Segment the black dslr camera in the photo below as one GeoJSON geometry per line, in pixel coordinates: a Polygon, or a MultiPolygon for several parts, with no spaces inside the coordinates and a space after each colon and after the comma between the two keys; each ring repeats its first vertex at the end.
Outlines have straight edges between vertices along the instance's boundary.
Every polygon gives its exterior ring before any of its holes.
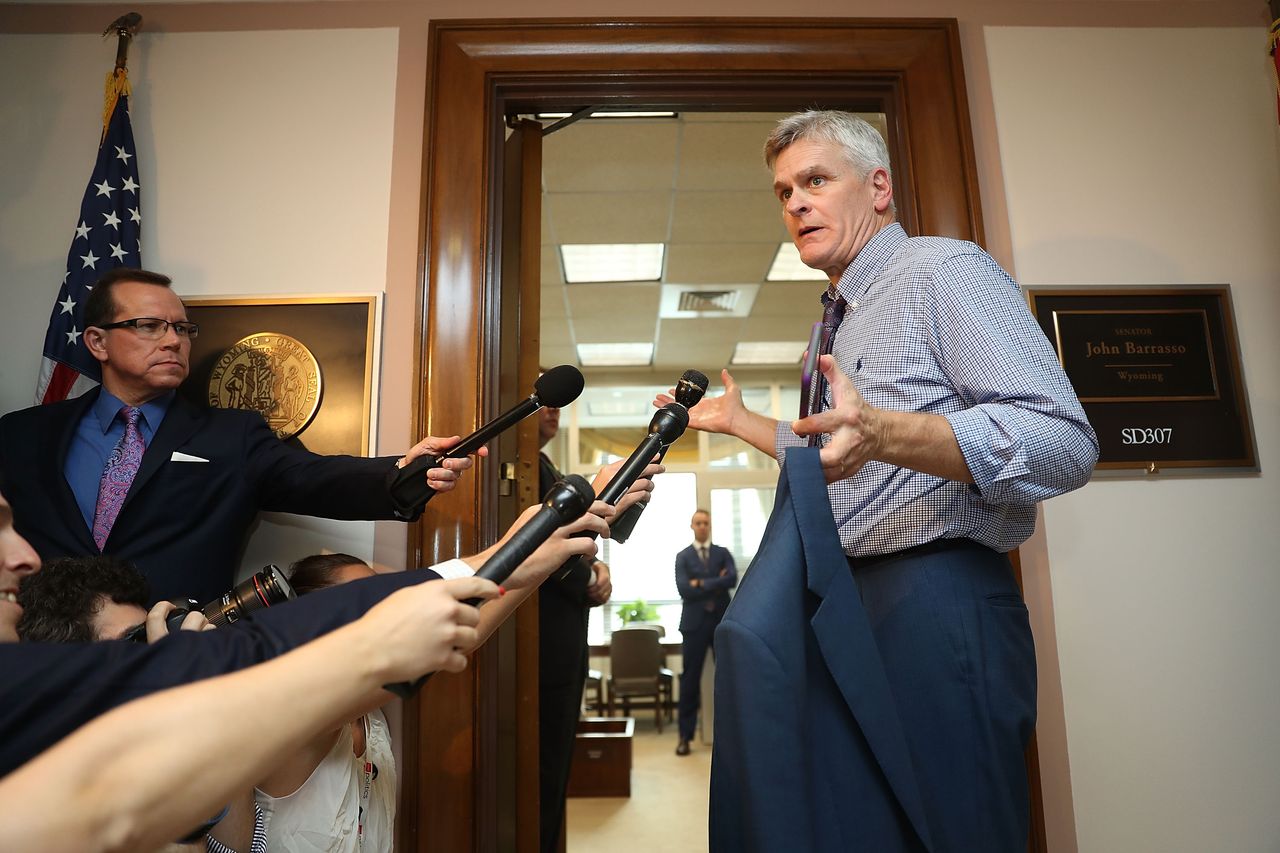
{"type": "MultiPolygon", "coordinates": [[[[185,603],[173,602],[178,606],[166,619],[169,633],[179,630],[182,622],[188,614],[194,610],[201,612],[210,623],[219,627],[231,624],[248,617],[253,611],[265,608],[296,598],[296,594],[279,568],[273,563],[241,582],[219,598],[203,606],[189,598],[185,603]]],[[[146,642],[146,624],[142,623],[130,629],[121,637],[125,640],[146,642]]]]}

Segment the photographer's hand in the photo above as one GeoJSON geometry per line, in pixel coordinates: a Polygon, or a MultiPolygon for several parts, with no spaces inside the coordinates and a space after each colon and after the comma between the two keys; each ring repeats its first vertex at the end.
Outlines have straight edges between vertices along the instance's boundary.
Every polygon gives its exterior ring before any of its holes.
{"type": "MultiPolygon", "coordinates": [[[[146,620],[146,639],[148,644],[153,643],[169,635],[167,620],[170,614],[179,609],[172,601],[162,601],[154,605],[148,613],[146,620]]],[[[215,628],[208,621],[201,612],[193,610],[184,617],[180,629],[193,631],[208,630],[215,628]]]]}

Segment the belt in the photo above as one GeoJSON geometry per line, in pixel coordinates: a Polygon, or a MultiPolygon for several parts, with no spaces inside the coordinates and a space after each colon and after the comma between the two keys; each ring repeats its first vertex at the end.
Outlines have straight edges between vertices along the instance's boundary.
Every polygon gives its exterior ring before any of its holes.
{"type": "Polygon", "coordinates": [[[879,564],[902,559],[912,558],[945,551],[976,547],[981,548],[985,547],[968,538],[943,538],[890,553],[864,556],[846,556],[852,569],[863,569],[879,564]]]}

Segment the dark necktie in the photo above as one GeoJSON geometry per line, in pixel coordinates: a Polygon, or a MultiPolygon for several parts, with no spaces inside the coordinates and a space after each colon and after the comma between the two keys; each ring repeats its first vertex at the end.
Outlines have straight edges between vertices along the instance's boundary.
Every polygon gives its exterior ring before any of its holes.
{"type": "MultiPolygon", "coordinates": [[[[709,550],[706,546],[700,545],[696,547],[704,570],[709,564],[709,550]]],[[[706,611],[711,612],[715,610],[716,604],[714,597],[705,600],[704,607],[706,611]]]]}
{"type": "MultiPolygon", "coordinates": [[[[828,355],[832,353],[836,332],[843,318],[847,303],[834,287],[830,287],[821,295],[824,308],[822,322],[823,328],[820,355],[828,355]]],[[[824,375],[818,370],[811,389],[802,389],[803,394],[812,392],[813,396],[809,411],[815,413],[822,411],[825,406],[826,380],[824,375]]],[[[808,443],[810,447],[818,446],[818,435],[810,436],[808,443]]]]}
{"type": "Polygon", "coordinates": [[[138,424],[141,411],[137,408],[125,406],[121,409],[126,424],[124,433],[108,459],[101,478],[94,519],[93,530],[94,540],[101,552],[134,479],[139,469],[145,446],[138,424]]]}

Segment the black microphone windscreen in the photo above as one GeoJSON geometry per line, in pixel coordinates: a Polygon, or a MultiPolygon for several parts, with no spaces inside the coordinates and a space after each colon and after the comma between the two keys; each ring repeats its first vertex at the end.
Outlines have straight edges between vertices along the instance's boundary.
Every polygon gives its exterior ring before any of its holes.
{"type": "Polygon", "coordinates": [[[559,500],[554,501],[554,507],[564,524],[575,520],[586,512],[597,497],[591,485],[582,475],[570,474],[565,477],[557,484],[557,488],[564,488],[566,492],[559,496],[559,500]]]}
{"type": "Polygon", "coordinates": [[[548,407],[561,408],[576,400],[583,390],[585,385],[584,377],[576,367],[567,364],[555,367],[542,374],[535,383],[535,392],[541,404],[548,407]]]}
{"type": "Polygon", "coordinates": [[[691,408],[699,402],[708,389],[709,383],[708,376],[697,370],[691,369],[684,372],[677,384],[675,396],[676,401],[687,408],[691,408]]]}

